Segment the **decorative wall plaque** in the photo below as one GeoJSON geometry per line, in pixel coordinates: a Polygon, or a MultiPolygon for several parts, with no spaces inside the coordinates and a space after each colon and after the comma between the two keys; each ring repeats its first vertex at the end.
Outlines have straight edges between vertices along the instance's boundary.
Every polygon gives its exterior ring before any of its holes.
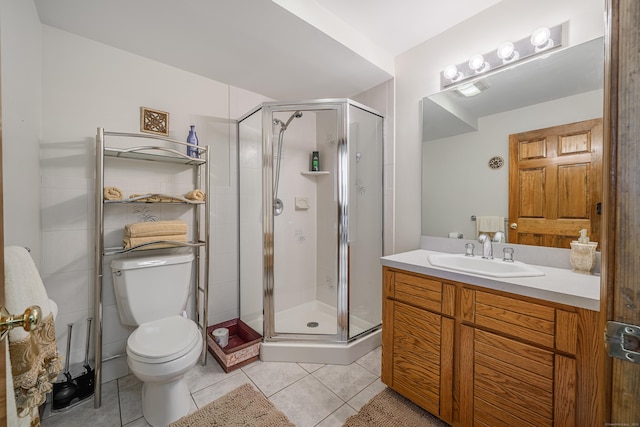
{"type": "Polygon", "coordinates": [[[489,160],[488,164],[490,168],[496,170],[501,168],[504,164],[504,160],[502,157],[498,156],[494,156],[489,160]]]}
{"type": "Polygon", "coordinates": [[[146,107],[140,107],[140,130],[143,132],[166,136],[169,134],[169,113],[150,109],[146,107]]]}

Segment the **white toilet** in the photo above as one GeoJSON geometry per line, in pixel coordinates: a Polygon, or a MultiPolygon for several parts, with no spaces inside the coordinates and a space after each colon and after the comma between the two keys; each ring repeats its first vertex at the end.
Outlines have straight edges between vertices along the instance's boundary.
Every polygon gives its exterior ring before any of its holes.
{"type": "Polygon", "coordinates": [[[143,382],[142,395],[142,411],[147,422],[155,427],[164,426],[188,414],[191,406],[190,392],[183,377],[198,361],[202,348],[202,336],[197,324],[181,315],[186,306],[190,287],[193,255],[189,254],[113,260],[111,264],[115,294],[120,318],[123,324],[137,327],[128,338],[126,351],[131,372],[143,382]]]}

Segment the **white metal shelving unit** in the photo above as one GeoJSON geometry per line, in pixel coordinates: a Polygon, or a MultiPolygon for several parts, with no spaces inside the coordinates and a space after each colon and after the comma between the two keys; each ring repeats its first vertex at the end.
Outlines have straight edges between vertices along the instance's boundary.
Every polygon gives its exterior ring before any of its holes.
{"type": "MultiPolygon", "coordinates": [[[[94,309],[95,383],[94,408],[100,407],[102,398],[101,388],[102,380],[102,342],[103,322],[102,313],[104,256],[130,253],[156,243],[169,243],[174,246],[191,248],[195,256],[195,318],[203,337],[203,346],[201,356],[201,363],[206,365],[207,345],[206,332],[208,320],[208,301],[210,206],[209,199],[209,146],[195,146],[188,143],[150,134],[110,132],[98,127],[96,138],[96,150],[95,213],[96,217],[95,238],[95,270],[94,309]],[[194,188],[202,188],[207,196],[204,202],[197,202],[177,197],[175,202],[162,202],[162,204],[181,204],[192,205],[194,209],[194,240],[189,242],[156,241],[126,249],[124,247],[104,248],[104,226],[105,206],[112,204],[147,204],[139,199],[143,197],[157,196],[162,194],[149,194],[139,197],[117,200],[104,200],[103,196],[105,163],[105,157],[128,159],[146,162],[172,163],[193,169],[193,180],[194,188]],[[132,142],[128,148],[107,147],[106,140],[110,137],[117,137],[132,142]],[[198,158],[190,157],[183,153],[188,145],[198,150],[198,158]],[[133,145],[145,139],[152,140],[151,145],[133,145]],[[202,209],[204,209],[204,220],[201,219],[202,209]]],[[[124,354],[113,357],[127,356],[124,354]]]]}

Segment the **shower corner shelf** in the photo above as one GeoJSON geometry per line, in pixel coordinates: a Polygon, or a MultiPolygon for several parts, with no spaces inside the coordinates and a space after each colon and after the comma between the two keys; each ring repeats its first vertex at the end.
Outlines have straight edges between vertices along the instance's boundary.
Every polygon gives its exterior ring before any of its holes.
{"type": "Polygon", "coordinates": [[[328,175],[331,173],[328,171],[303,171],[302,170],[301,175],[308,176],[317,176],[328,175]]]}

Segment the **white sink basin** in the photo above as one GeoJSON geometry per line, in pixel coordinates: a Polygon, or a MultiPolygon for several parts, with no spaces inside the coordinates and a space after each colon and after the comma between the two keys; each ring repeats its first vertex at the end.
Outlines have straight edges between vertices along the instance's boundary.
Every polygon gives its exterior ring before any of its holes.
{"type": "Polygon", "coordinates": [[[428,256],[428,261],[433,265],[438,267],[480,275],[503,278],[523,277],[544,276],[545,273],[534,267],[518,261],[510,262],[506,262],[497,258],[492,260],[484,259],[478,256],[472,257],[468,257],[462,254],[432,254],[428,256]]]}

